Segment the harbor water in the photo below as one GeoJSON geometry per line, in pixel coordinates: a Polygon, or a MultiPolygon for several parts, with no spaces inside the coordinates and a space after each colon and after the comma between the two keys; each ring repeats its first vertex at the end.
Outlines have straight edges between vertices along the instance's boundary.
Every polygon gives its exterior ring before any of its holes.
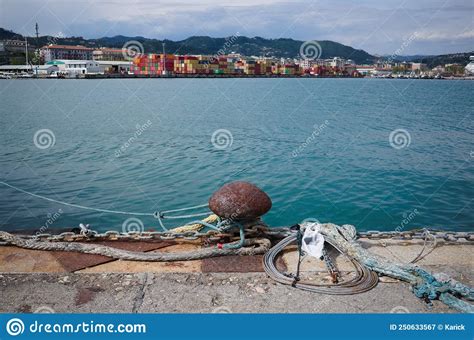
{"type": "MultiPolygon", "coordinates": [[[[473,133],[474,81],[361,79],[117,79],[85,80],[0,80],[0,120],[1,124],[0,181],[29,192],[60,201],[102,209],[150,213],[206,203],[211,194],[224,183],[236,180],[247,180],[261,187],[273,199],[273,208],[263,219],[272,226],[290,225],[308,218],[340,224],[353,224],[360,230],[403,230],[424,227],[452,230],[472,230],[474,225],[474,158],[473,133]]],[[[129,217],[138,217],[146,230],[159,229],[154,217],[119,215],[64,206],[0,185],[0,229],[7,230],[25,229],[46,231],[62,227],[75,227],[80,223],[89,224],[96,230],[121,230],[129,217]]],[[[170,220],[166,225],[170,227],[182,221],[170,220]]]]}

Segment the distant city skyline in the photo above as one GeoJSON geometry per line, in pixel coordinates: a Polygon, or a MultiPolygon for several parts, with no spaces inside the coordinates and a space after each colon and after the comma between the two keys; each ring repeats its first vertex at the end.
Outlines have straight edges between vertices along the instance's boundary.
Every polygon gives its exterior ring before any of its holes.
{"type": "Polygon", "coordinates": [[[415,2],[396,0],[387,0],[382,3],[372,0],[354,2],[346,0],[328,1],[285,0],[246,0],[235,2],[228,0],[217,1],[203,0],[183,0],[178,3],[166,1],[138,0],[134,1],[112,0],[101,1],[83,0],[71,2],[60,0],[0,0],[0,27],[25,35],[34,36],[34,24],[38,22],[41,35],[81,36],[91,38],[120,35],[162,39],[181,40],[194,35],[202,35],[214,37],[224,37],[238,34],[242,36],[272,38],[290,38],[298,40],[332,40],[366,51],[371,54],[388,55],[444,54],[458,52],[468,52],[474,50],[474,2],[459,0],[422,0],[415,2]]]}

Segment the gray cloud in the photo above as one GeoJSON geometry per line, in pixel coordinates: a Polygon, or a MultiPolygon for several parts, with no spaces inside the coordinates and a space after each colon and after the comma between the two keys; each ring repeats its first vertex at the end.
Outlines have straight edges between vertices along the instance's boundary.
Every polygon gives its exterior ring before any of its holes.
{"type": "Polygon", "coordinates": [[[408,39],[416,33],[416,38],[404,49],[403,54],[435,54],[474,50],[473,21],[474,5],[473,1],[453,0],[442,1],[434,0],[421,0],[416,2],[397,0],[387,0],[383,2],[368,0],[359,2],[343,0],[331,1],[327,0],[313,1],[244,0],[236,2],[228,0],[215,1],[207,0],[158,1],[146,0],[65,1],[61,0],[0,0],[0,26],[25,34],[33,34],[35,21],[39,23],[41,34],[94,37],[111,36],[119,34],[132,36],[139,35],[152,38],[182,39],[192,35],[229,36],[238,32],[242,35],[271,38],[288,37],[304,40],[333,40],[377,54],[392,54],[408,39]]]}

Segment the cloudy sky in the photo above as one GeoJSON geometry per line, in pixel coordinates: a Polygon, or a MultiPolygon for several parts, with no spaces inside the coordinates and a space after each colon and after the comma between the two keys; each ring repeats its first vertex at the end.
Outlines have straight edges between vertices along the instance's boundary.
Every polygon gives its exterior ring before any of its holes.
{"type": "Polygon", "coordinates": [[[304,40],[332,40],[365,50],[373,54],[392,54],[402,47],[401,55],[426,54],[437,54],[474,51],[474,0],[385,0],[381,1],[369,0],[321,0],[242,0],[238,1],[184,0],[95,0],[0,0],[0,26],[24,34],[33,35],[35,22],[39,23],[41,35],[83,36],[89,38],[118,35],[143,36],[151,38],[180,40],[193,35],[205,35],[221,37],[237,34],[253,37],[277,38],[282,37],[304,40]]]}

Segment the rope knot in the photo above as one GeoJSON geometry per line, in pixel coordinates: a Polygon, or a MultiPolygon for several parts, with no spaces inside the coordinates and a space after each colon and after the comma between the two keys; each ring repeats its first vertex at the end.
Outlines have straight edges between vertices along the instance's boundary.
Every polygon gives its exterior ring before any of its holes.
{"type": "Polygon", "coordinates": [[[89,237],[94,235],[94,231],[90,229],[90,225],[88,224],[85,225],[81,223],[79,225],[80,230],[80,234],[84,236],[89,237]]]}

